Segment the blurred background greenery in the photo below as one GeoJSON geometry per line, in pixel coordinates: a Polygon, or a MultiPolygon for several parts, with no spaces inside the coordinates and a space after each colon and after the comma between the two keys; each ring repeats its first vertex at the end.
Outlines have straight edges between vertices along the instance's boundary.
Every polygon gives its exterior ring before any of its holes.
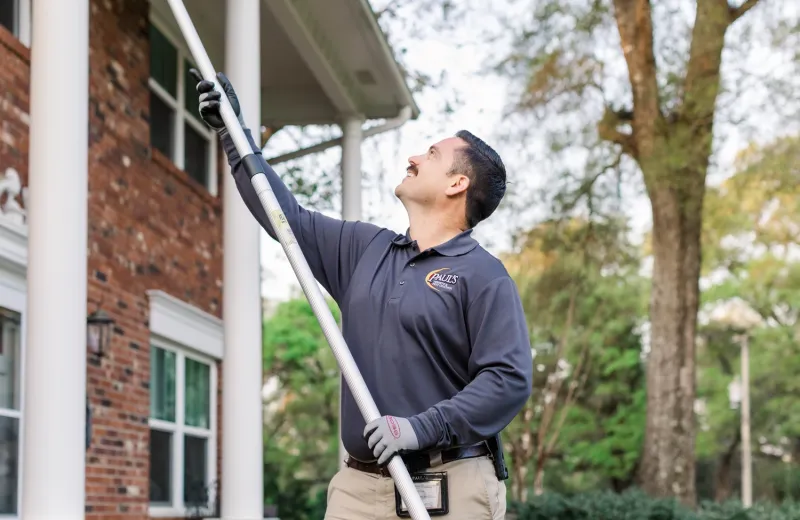
{"type": "MultiPolygon", "coordinates": [[[[532,399],[502,434],[511,477],[508,483],[509,517],[523,519],[800,519],[800,201],[800,17],[795,3],[776,0],[663,0],[502,0],[503,8],[484,0],[373,0],[375,11],[420,93],[435,92],[443,117],[479,99],[449,99],[447,85],[404,57],[404,48],[422,39],[478,42],[487,57],[478,69],[504,80],[504,120],[497,129],[475,131],[498,145],[517,175],[540,179],[537,188],[515,180],[497,218],[516,223],[504,237],[510,245],[500,255],[519,287],[535,354],[532,399]],[[753,507],[742,507],[742,393],[749,393],[753,507]],[[741,386],[741,344],[748,339],[750,387],[741,386]],[[756,71],[752,60],[775,60],[756,71]],[[722,155],[733,157],[723,169],[722,155]]],[[[327,483],[338,468],[338,375],[336,363],[307,302],[301,297],[278,304],[265,319],[265,494],[283,520],[320,519],[324,514],[327,483]]],[[[303,179],[303,167],[289,169],[304,201],[323,207],[337,196],[335,184],[303,179]]]]}

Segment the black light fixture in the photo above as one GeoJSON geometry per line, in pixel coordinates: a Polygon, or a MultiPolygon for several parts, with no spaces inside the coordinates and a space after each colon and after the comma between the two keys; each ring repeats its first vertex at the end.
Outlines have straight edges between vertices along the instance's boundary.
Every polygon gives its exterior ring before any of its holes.
{"type": "Polygon", "coordinates": [[[105,311],[99,309],[87,317],[87,341],[89,349],[98,357],[104,356],[110,346],[110,344],[113,333],[115,322],[105,311]]]}

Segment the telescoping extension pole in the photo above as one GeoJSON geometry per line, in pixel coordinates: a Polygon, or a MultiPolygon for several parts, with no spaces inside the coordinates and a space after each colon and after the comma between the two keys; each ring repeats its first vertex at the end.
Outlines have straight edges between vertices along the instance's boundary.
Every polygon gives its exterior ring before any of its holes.
{"type": "MultiPolygon", "coordinates": [[[[273,227],[334,354],[347,384],[353,393],[363,417],[368,424],[381,416],[361,374],[330,311],[280,206],[236,116],[227,97],[217,83],[216,73],[184,5],[182,0],[168,0],[176,20],[204,79],[213,82],[217,90],[221,92],[221,115],[238,151],[251,182],[273,227]]],[[[405,465],[400,457],[393,457],[388,467],[400,494],[408,508],[411,517],[415,520],[431,520],[424,506],[405,465]]]]}

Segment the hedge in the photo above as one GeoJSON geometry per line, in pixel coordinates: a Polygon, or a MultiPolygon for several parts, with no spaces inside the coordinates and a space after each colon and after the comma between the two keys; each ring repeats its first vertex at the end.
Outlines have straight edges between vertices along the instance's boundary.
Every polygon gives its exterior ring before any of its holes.
{"type": "Polygon", "coordinates": [[[527,503],[509,503],[507,520],[800,520],[800,502],[789,502],[781,504],[758,503],[747,509],[743,508],[740,502],[732,501],[724,503],[702,503],[695,511],[681,506],[671,499],[653,499],[639,491],[630,491],[620,494],[605,492],[584,493],[572,496],[547,493],[533,499],[527,503]]]}

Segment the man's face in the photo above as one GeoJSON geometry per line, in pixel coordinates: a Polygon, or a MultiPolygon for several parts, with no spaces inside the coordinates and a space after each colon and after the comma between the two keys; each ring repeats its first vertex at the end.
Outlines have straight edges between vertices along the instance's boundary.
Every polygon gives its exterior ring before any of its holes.
{"type": "Polygon", "coordinates": [[[459,149],[467,145],[464,141],[456,137],[450,137],[434,144],[423,154],[410,157],[405,176],[395,190],[396,196],[403,202],[412,202],[423,205],[431,205],[440,200],[454,196],[466,189],[469,181],[465,175],[447,175],[453,167],[459,149]]]}

